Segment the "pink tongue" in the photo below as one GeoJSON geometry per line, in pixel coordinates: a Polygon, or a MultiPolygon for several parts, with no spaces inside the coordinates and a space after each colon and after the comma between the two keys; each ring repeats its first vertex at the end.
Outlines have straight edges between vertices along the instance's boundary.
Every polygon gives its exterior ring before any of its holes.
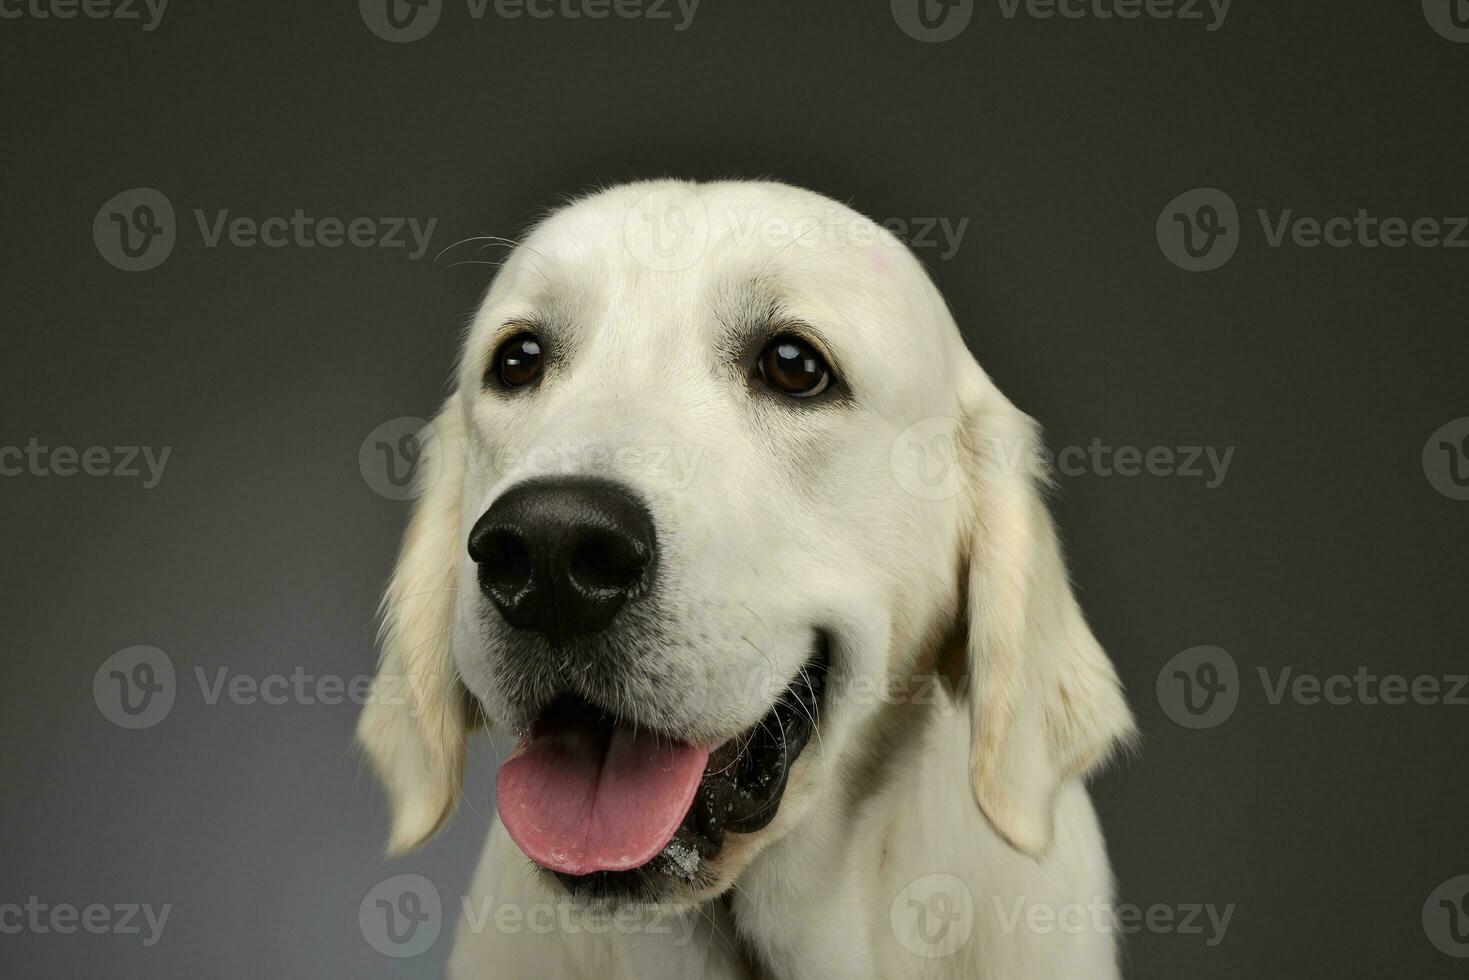
{"type": "Polygon", "coordinates": [[[646,731],[635,736],[619,724],[609,740],[585,730],[564,730],[530,736],[500,768],[497,787],[498,811],[510,836],[528,857],[544,868],[572,875],[633,869],[650,861],[672,838],[693,800],[709,756],[709,748],[657,739],[646,731]]]}

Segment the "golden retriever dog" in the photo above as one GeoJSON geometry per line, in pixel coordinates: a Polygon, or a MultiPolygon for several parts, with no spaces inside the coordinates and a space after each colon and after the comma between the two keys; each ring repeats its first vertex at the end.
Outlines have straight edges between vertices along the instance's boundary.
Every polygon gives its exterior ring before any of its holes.
{"type": "Polygon", "coordinates": [[[440,829],[459,800],[468,734],[484,727],[515,743],[498,770],[497,814],[457,928],[450,969],[455,977],[675,980],[911,978],[1102,980],[1118,976],[1115,930],[1079,909],[1107,908],[1114,891],[1102,835],[1082,780],[1131,739],[1134,725],[1114,670],[1075,601],[1050,513],[1037,426],[1003,395],[970,354],[943,299],[912,253],[886,230],[831,199],[779,183],[654,181],[604,189],[554,211],[511,250],[465,335],[451,395],[424,435],[424,482],[384,601],[383,658],[357,737],[392,801],[391,852],[413,849],[440,829]]]}

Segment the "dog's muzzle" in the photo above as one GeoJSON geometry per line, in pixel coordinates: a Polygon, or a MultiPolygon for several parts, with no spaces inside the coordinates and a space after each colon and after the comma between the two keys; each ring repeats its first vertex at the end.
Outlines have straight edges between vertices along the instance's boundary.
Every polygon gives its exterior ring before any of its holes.
{"type": "Polygon", "coordinates": [[[515,642],[521,672],[538,674],[541,693],[529,703],[535,719],[499,772],[496,801],[503,825],[524,854],[575,890],[610,896],[639,892],[657,875],[696,885],[705,877],[700,865],[720,852],[726,833],[754,833],[775,818],[792,766],[815,731],[829,657],[827,638],[818,630],[812,655],[753,728],[727,738],[699,744],[680,740],[609,696],[606,684],[588,683],[591,674],[616,675],[619,657],[600,637],[627,604],[650,594],[656,569],[656,537],[650,513],[624,486],[595,478],[530,479],[504,492],[474,525],[467,544],[483,593],[511,628],[540,636],[515,642]]]}

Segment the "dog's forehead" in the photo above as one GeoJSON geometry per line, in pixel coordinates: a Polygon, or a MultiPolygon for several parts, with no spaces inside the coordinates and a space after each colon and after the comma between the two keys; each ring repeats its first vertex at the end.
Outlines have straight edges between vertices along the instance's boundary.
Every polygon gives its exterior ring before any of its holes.
{"type": "Polygon", "coordinates": [[[951,391],[959,366],[969,358],[941,296],[909,249],[885,227],[820,194],[773,182],[697,183],[662,181],[618,186],[572,202],[542,220],[511,255],[482,308],[476,333],[487,341],[504,334],[506,323],[555,321],[556,330],[598,347],[599,361],[610,365],[648,350],[726,349],[732,337],[756,335],[769,325],[804,324],[835,354],[850,380],[896,396],[951,391]]]}
{"type": "Polygon", "coordinates": [[[522,283],[532,291],[555,292],[558,305],[633,304],[778,305],[790,316],[819,315],[859,331],[872,317],[866,313],[893,313],[933,292],[925,273],[904,244],[886,228],[839,203],[815,193],[772,182],[687,183],[655,182],[617,187],[574,202],[552,214],[535,228],[516,257],[522,283]]]}

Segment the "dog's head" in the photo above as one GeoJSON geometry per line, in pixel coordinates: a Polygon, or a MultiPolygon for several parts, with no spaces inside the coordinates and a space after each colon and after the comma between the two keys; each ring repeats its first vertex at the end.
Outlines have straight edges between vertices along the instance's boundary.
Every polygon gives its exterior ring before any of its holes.
{"type": "Polygon", "coordinates": [[[788,832],[895,729],[881,718],[918,677],[959,676],[969,702],[971,787],[985,818],[1016,849],[1038,855],[1050,846],[1053,802],[1060,785],[1100,764],[1132,727],[1115,675],[1073,599],[1037,470],[1035,425],[1004,398],[967,351],[945,304],[917,260],[888,232],[831,200],[777,183],[652,183],[618,186],[552,213],[508,257],[467,334],[454,392],[424,438],[432,480],[418,501],[384,605],[383,663],[358,736],[393,797],[392,849],[412,848],[439,828],[458,797],[466,732],[480,717],[520,740],[499,776],[499,810],[508,831],[526,854],[576,892],[691,902],[726,890],[762,849],[788,832]]]}

